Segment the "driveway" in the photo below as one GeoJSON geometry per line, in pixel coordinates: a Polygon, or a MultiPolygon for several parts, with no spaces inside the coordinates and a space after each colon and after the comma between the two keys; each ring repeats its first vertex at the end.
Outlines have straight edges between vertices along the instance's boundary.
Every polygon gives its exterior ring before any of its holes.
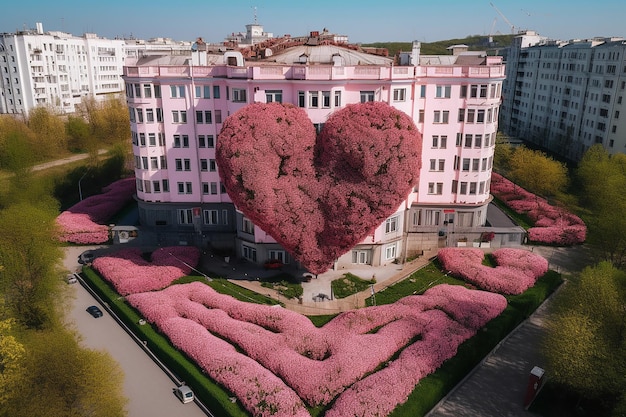
{"type": "MultiPolygon", "coordinates": [[[[80,335],[82,345],[89,348],[108,352],[121,367],[125,373],[124,388],[124,394],[128,397],[129,401],[127,408],[129,417],[170,417],[174,416],[187,417],[203,417],[207,415],[194,403],[182,404],[172,393],[175,384],[148,356],[130,337],[98,302],[79,284],[72,284],[70,290],[74,295],[71,305],[67,313],[67,319],[80,335]],[[104,313],[103,317],[95,319],[84,310],[91,305],[98,305],[104,313]]],[[[77,258],[80,253],[89,248],[85,247],[69,247],[64,249],[66,254],[64,264],[66,269],[73,272],[78,268],[77,258]]]]}

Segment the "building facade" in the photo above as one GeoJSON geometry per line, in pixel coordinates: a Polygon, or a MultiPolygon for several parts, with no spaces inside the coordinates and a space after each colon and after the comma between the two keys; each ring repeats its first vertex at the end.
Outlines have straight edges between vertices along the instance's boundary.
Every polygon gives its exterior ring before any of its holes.
{"type": "Polygon", "coordinates": [[[626,108],[622,108],[623,99],[626,94],[626,42],[621,38],[599,38],[588,40],[555,41],[547,39],[530,30],[517,36],[508,52],[506,61],[507,73],[504,88],[502,108],[500,115],[500,129],[509,136],[518,138],[574,162],[580,160],[588,148],[599,143],[611,154],[626,152],[626,120],[622,113],[626,108]]]}
{"type": "Polygon", "coordinates": [[[140,219],[142,225],[155,229],[160,242],[191,244],[232,249],[239,256],[255,262],[278,259],[286,263],[293,262],[285,251],[234,207],[221,183],[215,159],[215,148],[224,119],[249,103],[259,102],[291,103],[305,110],[315,127],[321,129],[329,115],[348,104],[369,101],[383,101],[409,115],[423,135],[422,164],[419,182],[396,212],[351,251],[337,260],[337,264],[365,264],[380,265],[401,261],[421,251],[451,245],[485,229],[487,206],[491,199],[489,189],[504,71],[501,57],[465,52],[447,56],[420,56],[419,43],[414,43],[413,50],[396,59],[371,54],[330,42],[309,41],[299,45],[262,52],[262,57],[246,61],[243,53],[231,51],[219,56],[206,56],[204,52],[194,52],[187,57],[170,57],[168,61],[146,58],[128,62],[124,69],[127,99],[130,114],[140,219]]]}
{"type": "Polygon", "coordinates": [[[120,77],[124,63],[124,41],[99,38],[94,34],[88,34],[78,37],[62,32],[44,32],[42,24],[37,22],[36,29],[13,33],[0,33],[0,113],[19,114],[28,114],[35,106],[50,106],[63,113],[72,113],[85,96],[100,98],[125,91],[123,81],[120,77]]]}

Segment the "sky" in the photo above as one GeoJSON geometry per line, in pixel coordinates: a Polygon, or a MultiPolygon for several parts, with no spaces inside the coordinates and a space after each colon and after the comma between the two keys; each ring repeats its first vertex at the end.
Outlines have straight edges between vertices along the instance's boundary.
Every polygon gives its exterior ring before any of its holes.
{"type": "Polygon", "coordinates": [[[221,42],[230,33],[245,31],[245,25],[256,22],[263,25],[265,31],[277,36],[287,34],[298,36],[326,28],[332,33],[347,35],[350,42],[361,43],[397,41],[406,43],[414,40],[425,42],[461,38],[472,35],[505,34],[527,29],[534,30],[540,35],[559,40],[580,39],[602,36],[626,36],[626,1],[622,0],[526,0],[522,2],[507,0],[455,0],[447,1],[391,0],[387,1],[373,0],[183,0],[174,1],[154,0],[9,0],[3,6],[0,15],[0,33],[35,28],[36,21],[43,23],[44,31],[63,31],[79,36],[89,31],[105,38],[130,37],[145,39],[160,37],[191,41],[201,36],[206,42],[221,42]]]}

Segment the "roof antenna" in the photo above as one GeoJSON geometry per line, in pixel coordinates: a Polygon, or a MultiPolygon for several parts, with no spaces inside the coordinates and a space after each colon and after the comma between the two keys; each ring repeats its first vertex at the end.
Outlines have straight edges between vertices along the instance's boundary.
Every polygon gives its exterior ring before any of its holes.
{"type": "Polygon", "coordinates": [[[257,24],[257,7],[255,6],[253,7],[254,11],[254,24],[257,24]]]}

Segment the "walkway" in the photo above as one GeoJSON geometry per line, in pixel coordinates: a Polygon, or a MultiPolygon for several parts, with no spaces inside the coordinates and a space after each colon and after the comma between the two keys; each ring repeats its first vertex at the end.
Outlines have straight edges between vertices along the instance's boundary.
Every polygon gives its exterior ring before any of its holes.
{"type": "Polygon", "coordinates": [[[378,292],[407,277],[417,270],[428,264],[437,252],[431,251],[416,259],[403,265],[393,264],[375,267],[366,265],[353,267],[349,269],[330,270],[302,283],[303,291],[302,302],[294,299],[287,299],[274,290],[260,286],[262,279],[276,274],[278,271],[266,271],[253,264],[242,261],[233,261],[228,263],[222,258],[213,257],[209,256],[205,258],[203,266],[205,270],[229,279],[238,285],[258,293],[267,294],[273,298],[280,300],[288,309],[308,315],[334,314],[365,306],[365,300],[371,297],[371,289],[362,292],[343,299],[335,299],[332,294],[331,287],[331,282],[350,272],[364,279],[375,278],[374,293],[378,292]],[[315,301],[314,297],[319,300],[324,297],[324,301],[315,301]]]}

